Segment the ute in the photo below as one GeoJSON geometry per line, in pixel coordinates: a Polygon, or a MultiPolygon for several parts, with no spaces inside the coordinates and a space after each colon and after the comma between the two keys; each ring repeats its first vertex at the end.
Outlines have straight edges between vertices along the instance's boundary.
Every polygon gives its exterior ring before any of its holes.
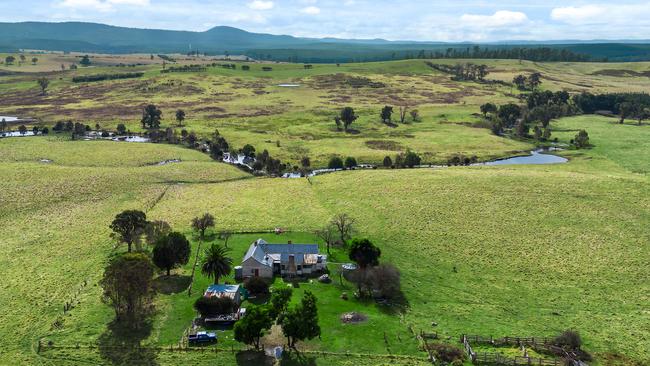
{"type": "Polygon", "coordinates": [[[192,334],[188,335],[188,340],[189,344],[202,344],[215,342],[217,341],[217,337],[215,333],[208,333],[204,331],[200,331],[202,332],[197,332],[196,334],[192,334]]]}

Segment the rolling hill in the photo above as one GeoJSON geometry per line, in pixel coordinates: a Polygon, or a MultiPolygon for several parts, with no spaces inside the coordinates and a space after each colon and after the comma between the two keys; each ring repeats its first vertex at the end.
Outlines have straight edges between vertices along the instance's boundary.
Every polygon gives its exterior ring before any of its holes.
{"type": "MultiPolygon", "coordinates": [[[[203,32],[129,28],[92,23],[76,22],[50,23],[42,22],[23,22],[19,23],[0,23],[0,50],[9,52],[25,49],[76,52],[117,53],[185,53],[191,50],[213,55],[227,52],[245,54],[255,58],[263,58],[282,61],[323,62],[375,61],[415,57],[419,53],[445,52],[448,48],[465,51],[476,45],[468,43],[459,43],[392,41],[377,39],[362,40],[327,38],[319,39],[257,33],[253,33],[232,27],[218,26],[203,32]]],[[[616,61],[633,61],[650,60],[650,45],[645,43],[601,42],[558,41],[552,42],[516,42],[481,44],[483,48],[505,50],[516,48],[545,48],[558,49],[588,56],[592,59],[616,61]]]]}

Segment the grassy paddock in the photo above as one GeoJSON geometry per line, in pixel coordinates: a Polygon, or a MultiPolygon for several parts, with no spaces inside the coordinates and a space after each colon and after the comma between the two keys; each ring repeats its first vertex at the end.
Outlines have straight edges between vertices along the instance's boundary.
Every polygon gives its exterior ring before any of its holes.
{"type": "MultiPolygon", "coordinates": [[[[442,338],[456,340],[459,334],[549,336],[571,327],[580,331],[587,347],[604,365],[611,359],[628,366],[647,363],[649,318],[645,304],[650,301],[647,279],[647,225],[650,220],[647,139],[648,126],[618,125],[606,118],[584,116],[553,121],[553,130],[561,142],[568,142],[581,127],[588,130],[594,148],[560,152],[571,160],[568,164],[549,166],[461,167],[437,169],[357,171],[318,176],[311,181],[253,178],[230,166],[211,161],[206,155],[174,146],[67,140],[57,137],[0,139],[0,215],[2,234],[0,264],[6,279],[0,287],[0,337],[5,340],[0,351],[0,364],[87,364],[110,363],[98,349],[53,349],[38,355],[35,347],[39,338],[52,340],[56,346],[87,342],[110,345],[116,339],[111,308],[102,303],[98,282],[107,257],[117,250],[109,238],[108,225],[116,213],[128,208],[146,209],[149,218],[167,220],[177,230],[190,234],[190,218],[209,211],[216,216],[217,229],[255,231],[281,226],[295,233],[274,239],[314,240],[310,233],[324,225],[334,214],[345,212],[357,218],[358,235],[368,237],[382,248],[382,261],[392,262],[402,271],[402,287],[411,307],[403,317],[382,311],[374,305],[340,300],[338,295],[352,285],[306,283],[296,290],[295,302],[306,288],[317,293],[324,338],[301,345],[304,350],[339,353],[344,351],[421,356],[407,328],[429,331],[434,321],[442,338]],[[355,310],[368,314],[368,323],[348,327],[337,321],[341,312],[355,310]],[[179,157],[183,162],[156,167],[148,164],[179,157]],[[70,312],[63,313],[64,303],[74,304],[70,312]]],[[[434,155],[462,151],[482,151],[487,156],[531,147],[527,144],[499,139],[484,131],[454,124],[470,118],[474,107],[460,103],[422,107],[424,120],[392,130],[371,120],[377,105],[362,108],[361,134],[341,137],[324,124],[329,111],[312,114],[323,118],[323,127],[311,127],[311,117],[291,113],[291,119],[264,116],[191,119],[188,123],[207,132],[215,127],[246,142],[255,121],[268,130],[269,140],[286,135],[276,153],[298,156],[309,142],[283,143],[314,132],[314,139],[329,139],[344,152],[361,150],[351,142],[358,138],[398,140],[405,146],[420,144],[434,155]],[[416,137],[389,134],[408,132],[416,137]],[[300,116],[305,123],[292,123],[300,116]]],[[[144,346],[165,347],[175,343],[193,315],[192,302],[181,290],[157,295],[157,310],[150,327],[137,336],[144,346]]],[[[413,364],[418,361],[319,356],[312,362],[319,364],[413,364]]],[[[153,358],[160,364],[211,362],[207,354],[160,352],[153,358]]],[[[423,73],[389,72],[376,77],[395,84],[406,77],[414,83],[430,75],[423,73]]],[[[247,244],[259,235],[242,235],[231,238],[234,260],[238,262],[247,244]]],[[[193,75],[171,75],[195,84],[216,82],[193,75]]],[[[13,79],[1,79],[0,93],[11,94],[13,79]]],[[[53,87],[52,93],[72,92],[65,79],[53,87]]],[[[567,73],[586,75],[595,71],[568,65],[567,73]]],[[[221,354],[226,365],[241,362],[234,354],[221,354]]],[[[340,66],[353,73],[353,67],[389,67],[385,64],[340,66]]],[[[81,101],[74,109],[95,108],[92,101],[81,101]]],[[[209,280],[199,275],[196,290],[204,289],[209,280]]],[[[520,70],[515,61],[493,65],[520,70]]],[[[17,107],[15,102],[3,104],[2,114],[17,107]]],[[[178,277],[188,276],[187,266],[174,272],[178,277]]],[[[560,63],[535,66],[561,70],[560,63]]],[[[208,90],[235,90],[229,86],[217,85],[208,90]]],[[[396,69],[413,66],[410,62],[395,64],[396,69]]],[[[72,107],[66,104],[61,110],[64,116],[72,107]]],[[[429,81],[445,89],[444,81],[429,81]]],[[[117,98],[117,89],[106,99],[117,98]]]]}

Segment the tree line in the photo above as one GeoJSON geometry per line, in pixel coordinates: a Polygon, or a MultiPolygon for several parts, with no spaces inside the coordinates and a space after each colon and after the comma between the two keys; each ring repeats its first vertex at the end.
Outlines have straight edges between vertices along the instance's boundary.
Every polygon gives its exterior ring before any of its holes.
{"type": "Polygon", "coordinates": [[[132,72],[130,73],[106,74],[85,75],[79,76],[73,76],[72,81],[76,83],[87,82],[93,82],[109,80],[113,80],[135,78],[140,78],[145,74],[142,72],[132,72]]]}

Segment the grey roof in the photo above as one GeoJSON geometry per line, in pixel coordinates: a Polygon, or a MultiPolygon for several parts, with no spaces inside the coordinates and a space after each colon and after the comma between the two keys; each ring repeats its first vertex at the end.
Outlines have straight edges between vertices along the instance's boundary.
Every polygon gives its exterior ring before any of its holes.
{"type": "Polygon", "coordinates": [[[253,258],[260,263],[267,266],[272,266],[274,260],[279,260],[282,262],[287,262],[290,254],[295,254],[296,264],[302,264],[305,254],[319,254],[318,244],[271,244],[261,239],[257,239],[249,248],[243,260],[244,261],[252,257],[253,258]]]}

